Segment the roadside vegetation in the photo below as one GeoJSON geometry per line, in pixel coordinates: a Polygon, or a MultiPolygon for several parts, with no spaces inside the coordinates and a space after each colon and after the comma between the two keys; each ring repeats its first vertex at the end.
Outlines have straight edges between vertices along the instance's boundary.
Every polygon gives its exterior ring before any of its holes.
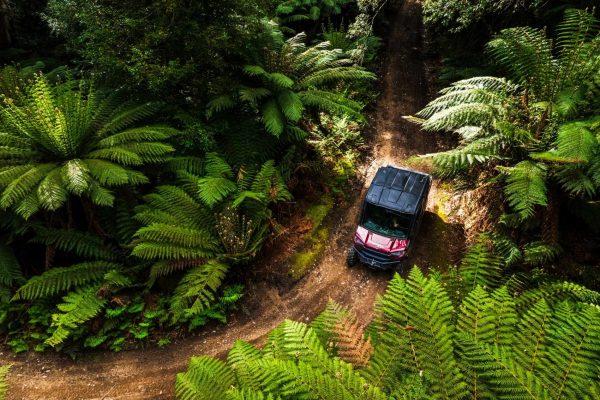
{"type": "MultiPolygon", "coordinates": [[[[226,323],[226,316],[243,294],[243,281],[228,279],[228,272],[253,262],[271,235],[283,231],[278,220],[278,205],[291,203],[297,193],[312,201],[328,197],[326,215],[334,194],[355,177],[365,107],[372,99],[373,61],[380,42],[369,28],[352,25],[357,16],[368,22],[375,16],[367,6],[347,1],[284,2],[256,1],[197,2],[193,4],[152,2],[141,8],[134,2],[50,1],[36,13],[41,30],[49,33],[16,31],[10,39],[23,55],[14,60],[12,52],[1,53],[8,65],[0,73],[0,195],[2,242],[0,247],[1,327],[8,345],[16,351],[56,349],[74,356],[85,348],[118,350],[147,343],[163,346],[175,338],[215,320],[226,323]],[[48,44],[48,54],[38,46],[48,44]]],[[[321,251],[317,251],[292,274],[298,280],[321,251]]],[[[27,10],[18,8],[12,15],[15,28],[27,16],[27,10]]],[[[320,230],[307,241],[322,241],[325,231],[320,230]]],[[[325,215],[317,215],[314,223],[318,228],[325,215]]]]}
{"type": "MultiPolygon", "coordinates": [[[[378,96],[377,75],[389,25],[403,0],[230,0],[185,2],[174,0],[38,0],[28,3],[0,0],[0,336],[12,352],[55,351],[74,357],[91,350],[113,351],[167,345],[212,323],[223,323],[244,298],[244,284],[254,263],[284,235],[296,235],[284,225],[292,220],[305,223],[293,251],[283,257],[290,270],[278,274],[288,287],[303,279],[320,258],[332,233],[326,216],[350,200],[358,169],[368,153],[368,114],[378,96]]],[[[458,266],[434,253],[429,258],[439,268],[408,268],[390,280],[386,294],[374,304],[375,318],[363,327],[350,307],[332,302],[314,321],[283,321],[260,347],[238,340],[225,358],[192,357],[187,370],[177,375],[176,396],[180,399],[282,400],[289,399],[600,399],[600,13],[585,0],[519,1],[423,0],[422,5],[430,79],[441,90],[421,111],[404,117],[437,142],[448,144],[442,151],[405,161],[434,175],[448,202],[477,191],[473,208],[491,211],[464,217],[487,219],[485,224],[474,223],[458,266]]],[[[0,400],[6,395],[9,366],[0,366],[0,400]]],[[[431,237],[440,242],[457,240],[434,227],[431,237]]],[[[450,212],[437,204],[436,221],[447,224],[450,212]]]]}
{"type": "Polygon", "coordinates": [[[488,241],[483,236],[467,254],[461,266],[450,273],[433,273],[426,277],[418,267],[413,267],[406,279],[396,274],[390,282],[386,293],[376,304],[376,318],[367,328],[359,326],[350,310],[333,302],[310,324],[287,320],[270,333],[262,349],[241,341],[236,342],[225,361],[202,356],[192,358],[187,371],[177,376],[176,391],[178,399],[296,399],[300,398],[353,399],[433,399],[498,398],[548,399],[597,398],[599,391],[597,366],[600,356],[600,294],[573,283],[556,281],[546,276],[528,277],[505,273],[500,266],[500,259],[490,250],[488,241]]]}

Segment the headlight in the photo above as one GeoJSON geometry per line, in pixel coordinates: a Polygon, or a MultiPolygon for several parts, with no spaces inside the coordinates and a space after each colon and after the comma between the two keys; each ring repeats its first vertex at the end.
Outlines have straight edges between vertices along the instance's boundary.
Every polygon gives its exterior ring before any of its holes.
{"type": "Polygon", "coordinates": [[[364,246],[365,244],[363,240],[357,235],[359,234],[355,234],[354,239],[354,244],[361,246],[364,246]]]}
{"type": "Polygon", "coordinates": [[[401,258],[405,256],[406,252],[405,250],[403,250],[399,251],[390,253],[390,256],[396,258],[401,258]]]}

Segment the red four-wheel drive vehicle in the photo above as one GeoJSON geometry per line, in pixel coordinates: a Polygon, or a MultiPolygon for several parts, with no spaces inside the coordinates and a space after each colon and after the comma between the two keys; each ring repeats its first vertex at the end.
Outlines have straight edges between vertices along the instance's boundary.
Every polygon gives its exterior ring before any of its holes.
{"type": "Polygon", "coordinates": [[[400,268],[408,255],[418,230],[425,209],[432,180],[431,176],[423,173],[391,166],[379,168],[368,190],[362,209],[358,226],[353,239],[353,243],[348,252],[347,259],[348,266],[354,266],[360,261],[373,268],[384,269],[400,268]]]}

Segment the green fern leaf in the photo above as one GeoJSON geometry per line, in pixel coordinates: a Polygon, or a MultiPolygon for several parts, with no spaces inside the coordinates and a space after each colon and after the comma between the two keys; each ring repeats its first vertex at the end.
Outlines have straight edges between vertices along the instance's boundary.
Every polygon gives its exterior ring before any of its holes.
{"type": "Polygon", "coordinates": [[[520,399],[549,399],[551,398],[538,378],[522,368],[512,360],[505,350],[501,348],[478,343],[475,339],[466,334],[458,334],[456,341],[463,362],[468,364],[486,384],[498,398],[505,399],[519,398],[520,399]]]}
{"type": "Polygon", "coordinates": [[[11,367],[10,363],[9,365],[4,365],[0,367],[0,400],[5,400],[8,392],[9,387],[7,381],[7,376],[10,371],[11,367]]]}
{"type": "Polygon", "coordinates": [[[38,276],[33,277],[17,290],[12,300],[31,300],[53,296],[80,286],[87,285],[101,280],[108,271],[122,268],[119,264],[115,264],[103,261],[97,261],[95,262],[86,262],[73,265],[69,267],[55,267],[38,276]]]}
{"type": "Polygon", "coordinates": [[[225,398],[225,394],[230,387],[234,384],[234,372],[224,362],[207,357],[193,357],[190,361],[187,372],[177,374],[175,389],[177,398],[181,400],[221,400],[225,398]]]}
{"type": "Polygon", "coordinates": [[[460,272],[463,277],[467,290],[472,290],[478,285],[485,287],[493,287],[497,285],[502,273],[501,260],[499,256],[490,248],[491,244],[487,235],[480,235],[477,240],[470,248],[464,257],[460,268],[460,272]]]}
{"type": "Polygon", "coordinates": [[[508,175],[505,190],[507,196],[510,204],[513,209],[518,212],[522,219],[530,218],[534,213],[534,208],[536,205],[545,206],[547,205],[546,171],[545,167],[539,164],[528,161],[522,161],[513,167],[504,169],[508,175]]]}
{"type": "Polygon", "coordinates": [[[191,315],[196,315],[207,309],[215,299],[215,294],[222,282],[229,268],[227,265],[213,260],[189,270],[178,285],[171,299],[171,310],[173,314],[173,322],[177,321],[186,314],[191,315]]]}
{"type": "Polygon", "coordinates": [[[106,300],[98,297],[96,293],[97,288],[92,287],[76,292],[72,292],[62,298],[64,302],[58,305],[59,314],[54,314],[52,326],[54,330],[52,334],[44,343],[54,347],[64,342],[71,334],[73,330],[94,317],[105,307],[106,300]]]}

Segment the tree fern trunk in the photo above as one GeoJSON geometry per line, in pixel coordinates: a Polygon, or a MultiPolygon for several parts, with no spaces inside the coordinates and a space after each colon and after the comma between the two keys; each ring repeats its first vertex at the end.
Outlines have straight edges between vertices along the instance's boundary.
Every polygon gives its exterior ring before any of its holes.
{"type": "Polygon", "coordinates": [[[94,205],[88,199],[82,198],[81,200],[82,208],[84,212],[88,225],[87,229],[90,232],[97,234],[101,236],[105,236],[107,235],[105,231],[102,227],[96,216],[95,209],[94,205]]]}
{"type": "Polygon", "coordinates": [[[542,237],[545,242],[552,245],[558,244],[559,238],[560,199],[555,186],[552,182],[549,186],[548,197],[548,204],[543,210],[541,232],[542,230],[542,237]]]}
{"type": "Polygon", "coordinates": [[[9,6],[7,0],[0,0],[0,48],[5,49],[10,47],[12,43],[12,38],[10,32],[10,14],[9,6]]]}

